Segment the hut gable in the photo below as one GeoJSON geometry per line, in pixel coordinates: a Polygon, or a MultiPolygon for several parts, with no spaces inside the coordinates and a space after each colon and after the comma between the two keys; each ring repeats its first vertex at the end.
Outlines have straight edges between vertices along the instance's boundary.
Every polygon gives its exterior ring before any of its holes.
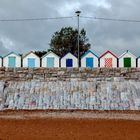
{"type": "Polygon", "coordinates": [[[136,59],[136,56],[129,51],[127,49],[127,51],[123,53],[123,54],[119,56],[119,59],[123,57],[132,57],[136,59]]]}
{"type": "Polygon", "coordinates": [[[47,52],[44,56],[41,57],[43,58],[47,56],[54,56],[58,58],[60,58],[58,55],[51,51],[47,52]]]}
{"type": "Polygon", "coordinates": [[[78,67],[78,60],[73,54],[69,53],[68,53],[63,57],[61,59],[61,67],[71,67],[69,68],[74,67],[78,67]]]}
{"type": "Polygon", "coordinates": [[[37,56],[33,51],[30,51],[30,52],[24,55],[23,58],[23,59],[30,56],[38,57],[39,58],[38,54],[37,56]]]}
{"type": "Polygon", "coordinates": [[[100,56],[100,59],[105,56],[109,54],[110,55],[111,55],[116,58],[118,57],[115,55],[115,54],[108,50],[109,51],[107,51],[103,54],[100,56]]]}
{"type": "Polygon", "coordinates": [[[124,52],[121,56],[120,54],[119,61],[119,67],[127,67],[125,68],[129,67],[131,68],[132,67],[136,67],[136,56],[131,53],[131,52],[127,50],[128,51],[124,52]]]}
{"type": "Polygon", "coordinates": [[[49,51],[49,52],[45,54],[42,58],[42,67],[52,68],[55,67],[59,67],[59,61],[60,57],[51,51],[49,51]]]}
{"type": "Polygon", "coordinates": [[[92,52],[94,51],[88,50],[86,53],[81,56],[81,59],[90,54],[93,56],[97,57],[98,59],[98,56],[94,53],[92,52]]]}
{"type": "Polygon", "coordinates": [[[32,52],[30,52],[23,56],[23,67],[27,67],[31,68],[40,67],[40,59],[35,53],[31,51],[32,52]]]}
{"type": "Polygon", "coordinates": [[[3,59],[3,66],[5,67],[9,67],[13,68],[17,67],[21,67],[21,55],[19,55],[19,54],[14,52],[10,52],[10,53],[4,56],[3,59]]]}
{"type": "Polygon", "coordinates": [[[88,50],[83,56],[82,54],[81,61],[81,67],[93,68],[97,68],[98,66],[98,56],[90,50],[88,50]]]}
{"type": "Polygon", "coordinates": [[[109,50],[107,51],[103,54],[100,56],[100,67],[112,68],[116,68],[117,66],[117,61],[118,59],[116,55],[110,51],[109,50]]]}

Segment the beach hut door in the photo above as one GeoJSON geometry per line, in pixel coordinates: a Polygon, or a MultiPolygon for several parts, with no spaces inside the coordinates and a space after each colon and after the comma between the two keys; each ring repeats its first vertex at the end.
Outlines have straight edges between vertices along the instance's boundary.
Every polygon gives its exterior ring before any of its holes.
{"type": "Polygon", "coordinates": [[[86,67],[93,68],[93,58],[86,58],[86,67]]]}
{"type": "Polygon", "coordinates": [[[9,57],[8,60],[9,58],[9,62],[8,66],[11,67],[15,67],[16,65],[16,57],[9,57]]]}
{"type": "Polygon", "coordinates": [[[124,58],[124,67],[131,67],[131,58],[124,58]]]}
{"type": "Polygon", "coordinates": [[[73,60],[71,59],[66,59],[66,67],[73,67],[73,60]]]}
{"type": "Polygon", "coordinates": [[[30,68],[34,68],[35,66],[35,59],[33,58],[28,58],[28,67],[30,68]]]}
{"type": "Polygon", "coordinates": [[[54,67],[54,58],[53,57],[49,57],[48,59],[47,57],[47,67],[51,68],[54,67]]]}
{"type": "Polygon", "coordinates": [[[105,58],[105,67],[108,68],[112,68],[112,58],[105,58]]]}

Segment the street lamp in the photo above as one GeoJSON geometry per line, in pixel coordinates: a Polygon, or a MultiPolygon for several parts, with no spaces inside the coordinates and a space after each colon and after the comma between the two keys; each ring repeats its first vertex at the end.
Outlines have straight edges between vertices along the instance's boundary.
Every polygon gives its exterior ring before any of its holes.
{"type": "Polygon", "coordinates": [[[77,11],[75,12],[77,16],[77,20],[78,30],[78,36],[77,40],[78,48],[78,66],[79,68],[80,58],[79,45],[79,18],[81,11],[77,11]]]}

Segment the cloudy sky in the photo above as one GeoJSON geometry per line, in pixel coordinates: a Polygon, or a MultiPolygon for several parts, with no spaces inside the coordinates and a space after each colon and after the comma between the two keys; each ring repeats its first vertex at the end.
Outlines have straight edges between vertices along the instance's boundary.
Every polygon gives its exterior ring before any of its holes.
{"type": "MultiPolygon", "coordinates": [[[[81,16],[102,17],[106,18],[110,18],[129,19],[140,20],[140,13],[139,15],[140,7],[140,0],[87,0],[13,0],[0,0],[0,19],[9,19],[28,18],[51,17],[56,17],[75,16],[75,11],[78,10],[82,11],[81,16]]],[[[77,27],[77,18],[72,18],[70,19],[53,20],[41,21],[35,21],[13,22],[0,22],[0,55],[4,55],[12,51],[23,53],[33,50],[47,50],[49,47],[50,40],[54,32],[59,30],[63,27],[71,26],[75,28],[77,27]]],[[[91,44],[91,48],[96,54],[100,55],[106,51],[106,50],[110,50],[119,55],[125,51],[125,50],[129,50],[133,53],[138,56],[140,55],[140,22],[138,23],[120,22],[97,20],[80,18],[80,28],[84,28],[87,32],[87,36],[91,44]]]]}

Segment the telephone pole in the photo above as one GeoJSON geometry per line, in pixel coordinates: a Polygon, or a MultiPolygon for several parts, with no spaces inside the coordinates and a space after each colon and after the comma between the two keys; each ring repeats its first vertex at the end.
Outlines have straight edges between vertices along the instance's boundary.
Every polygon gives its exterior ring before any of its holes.
{"type": "Polygon", "coordinates": [[[78,67],[80,67],[80,54],[79,41],[80,43],[79,38],[80,38],[79,35],[79,18],[81,11],[77,11],[75,12],[77,16],[77,21],[78,35],[77,40],[78,54],[78,67]]]}

